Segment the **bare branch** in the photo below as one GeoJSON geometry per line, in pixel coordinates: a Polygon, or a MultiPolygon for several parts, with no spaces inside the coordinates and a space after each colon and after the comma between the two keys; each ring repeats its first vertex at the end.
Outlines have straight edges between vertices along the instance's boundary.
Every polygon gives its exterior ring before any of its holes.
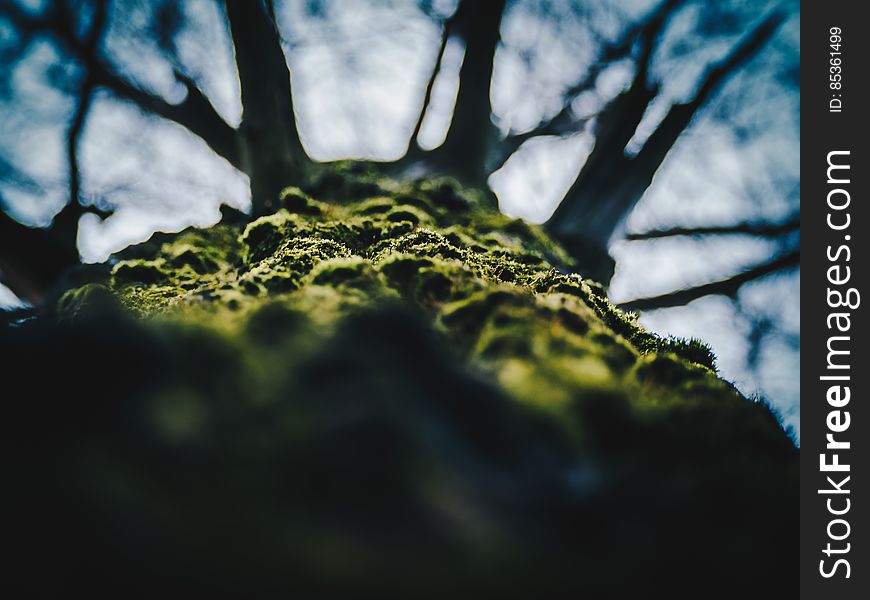
{"type": "Polygon", "coordinates": [[[713,66],[708,72],[697,93],[692,103],[700,105],[706,102],[710,95],[723,83],[724,79],[738,68],[751,59],[765,46],[785,19],[786,13],[778,11],[773,11],[748,35],[721,61],[713,66]]]}
{"type": "Polygon", "coordinates": [[[80,199],[80,177],[78,161],[78,146],[85,122],[91,103],[93,92],[93,86],[88,76],[82,87],[81,95],[67,135],[67,151],[69,175],[70,204],[78,203],[80,199]]]}
{"type": "Polygon", "coordinates": [[[177,123],[202,139],[217,153],[238,168],[240,161],[236,138],[236,131],[225,122],[206,98],[190,79],[179,74],[175,75],[187,90],[187,97],[180,104],[171,104],[159,96],[146,92],[116,73],[109,63],[100,56],[97,45],[90,46],[79,38],[64,17],[56,10],[37,15],[26,12],[10,3],[4,3],[0,11],[23,30],[33,33],[37,32],[52,35],[69,49],[84,65],[91,77],[94,86],[103,87],[120,97],[133,102],[142,109],[177,123]]]}
{"type": "Polygon", "coordinates": [[[724,295],[730,297],[734,297],[742,286],[752,281],[760,279],[768,275],[797,267],[800,262],[800,250],[792,250],[770,261],[762,263],[725,279],[656,296],[638,299],[619,305],[625,310],[640,311],[681,306],[685,305],[692,301],[708,295],[724,295]]]}
{"type": "Polygon", "coordinates": [[[635,159],[638,166],[650,179],[681,134],[689,125],[696,112],[706,103],[709,98],[724,82],[727,77],[746,62],[753,58],[770,39],[786,16],[779,12],[772,12],[755,29],[733,48],[727,57],[708,70],[693,99],[687,103],[673,105],[659,126],[648,139],[635,159]]]}
{"type": "MultiPolygon", "coordinates": [[[[439,48],[430,77],[427,83],[420,112],[409,140],[413,148],[417,148],[416,140],[419,134],[428,109],[431,102],[431,98],[435,83],[440,73],[444,54],[451,33],[452,17],[445,20],[442,30],[442,34],[439,48]]],[[[413,151],[409,146],[409,152],[413,151]]]]}
{"type": "Polygon", "coordinates": [[[744,234],[768,238],[776,238],[800,228],[800,216],[794,216],[786,221],[777,223],[757,223],[747,222],[726,226],[678,227],[654,230],[626,235],[626,241],[636,241],[683,236],[698,236],[721,235],[744,234]]]}
{"type": "Polygon", "coordinates": [[[94,75],[97,85],[107,88],[118,96],[131,101],[141,108],[181,125],[202,139],[210,148],[237,168],[241,166],[237,140],[237,131],[228,125],[215,110],[208,100],[191,80],[180,73],[176,73],[176,78],[186,87],[187,93],[185,100],[178,104],[169,103],[159,96],[146,92],[119,77],[103,64],[99,63],[94,65],[94,75]]]}
{"type": "MultiPolygon", "coordinates": [[[[547,229],[569,249],[581,240],[583,244],[578,248],[585,255],[575,254],[582,267],[601,281],[607,281],[612,274],[610,263],[599,265],[599,257],[606,255],[607,242],[650,185],[655,174],[677,140],[690,124],[694,116],[728,75],[755,55],[771,37],[785,16],[776,12],[766,18],[732,50],[725,59],[708,70],[691,102],[673,105],[661,123],[634,157],[626,156],[625,147],[636,131],[650,103],[658,94],[655,84],[650,84],[641,66],[629,89],[618,96],[598,115],[599,124],[593,149],[566,195],[546,224],[547,229]],[[597,243],[599,252],[588,252],[588,245],[597,243]]],[[[654,37],[647,37],[649,43],[654,37]]]]}
{"type": "Polygon", "coordinates": [[[572,102],[583,93],[593,89],[600,74],[613,62],[630,56],[636,44],[640,43],[641,47],[638,63],[638,76],[646,78],[648,72],[649,60],[655,46],[654,42],[660,33],[669,16],[683,4],[686,0],[663,0],[649,15],[632,26],[617,40],[604,46],[582,78],[565,91],[562,108],[553,116],[526,132],[510,134],[503,140],[494,169],[501,168],[510,156],[525,142],[535,137],[556,135],[561,136],[577,131],[589,120],[577,117],[571,108],[572,102]]]}
{"type": "MultiPolygon", "coordinates": [[[[89,70],[85,74],[80,91],[78,105],[72,119],[67,136],[67,152],[69,175],[70,201],[63,211],[55,220],[55,226],[67,225],[72,231],[76,231],[81,206],[80,191],[81,186],[78,159],[78,148],[80,139],[91,104],[94,90],[94,80],[89,70]],[[67,220],[68,209],[72,209],[75,213],[67,220]]],[[[95,54],[99,44],[104,34],[107,16],[107,4],[106,0],[101,0],[96,3],[94,15],[88,31],[82,44],[83,48],[90,54],[95,54]]]]}

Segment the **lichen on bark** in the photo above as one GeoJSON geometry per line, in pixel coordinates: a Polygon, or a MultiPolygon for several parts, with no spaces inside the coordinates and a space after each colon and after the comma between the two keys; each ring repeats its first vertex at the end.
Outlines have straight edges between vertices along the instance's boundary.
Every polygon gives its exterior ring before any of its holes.
{"type": "MultiPolygon", "coordinates": [[[[538,228],[496,212],[483,196],[444,179],[400,182],[340,171],[307,190],[285,189],[276,212],[243,225],[226,223],[164,236],[120,253],[109,277],[63,294],[47,337],[73,353],[91,338],[102,340],[99,350],[74,359],[70,373],[94,360],[101,370],[93,400],[81,412],[59,407],[53,423],[68,451],[39,458],[54,471],[76,473],[62,480],[70,511],[100,532],[99,556],[126,577],[148,562],[155,581],[183,581],[195,588],[359,592],[433,596],[472,591],[503,597],[546,597],[546,592],[629,593],[642,581],[686,590],[714,578],[725,586],[736,568],[747,586],[778,584],[790,571],[790,545],[796,541],[797,452],[766,404],[748,400],[716,374],[711,351],[700,342],[659,338],[609,303],[602,287],[571,272],[571,259],[538,228]],[[630,568],[638,579],[618,579],[621,569],[630,568]]],[[[24,332],[18,332],[22,361],[41,346],[24,332]]],[[[74,561],[78,578],[92,567],[74,561]]]]}

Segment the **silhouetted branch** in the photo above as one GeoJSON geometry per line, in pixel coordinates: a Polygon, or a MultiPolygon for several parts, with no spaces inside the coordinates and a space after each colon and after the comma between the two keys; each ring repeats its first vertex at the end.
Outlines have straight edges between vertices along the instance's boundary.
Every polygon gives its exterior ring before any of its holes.
{"type": "Polygon", "coordinates": [[[730,73],[754,56],[770,38],[785,17],[780,13],[774,12],[766,18],[730,52],[726,58],[708,69],[692,101],[673,106],[634,158],[627,156],[624,149],[634,135],[648,107],[658,93],[657,86],[648,82],[647,72],[657,34],[656,27],[647,31],[642,38],[641,63],[630,87],[611,102],[598,116],[595,146],[563,200],[546,224],[547,229],[564,244],[580,262],[580,266],[594,277],[606,283],[612,275],[612,260],[607,260],[607,243],[652,182],[653,177],[678,138],[690,124],[693,117],[730,73]],[[582,255],[570,249],[581,242],[577,249],[582,255]]]}
{"type": "MultiPolygon", "coordinates": [[[[70,122],[67,138],[70,198],[67,204],[55,217],[50,228],[44,229],[25,226],[0,210],[0,277],[18,296],[36,304],[40,302],[47,289],[70,267],[78,263],[77,236],[79,218],[85,212],[103,213],[94,207],[84,207],[80,201],[80,174],[78,160],[78,146],[90,106],[93,92],[96,84],[88,61],[84,61],[84,74],[79,88],[76,108],[70,122]]],[[[28,25],[31,38],[37,32],[42,33],[50,29],[61,29],[59,23],[64,23],[62,29],[65,43],[76,48],[79,56],[95,56],[106,27],[107,15],[107,1],[101,0],[95,3],[88,29],[79,39],[69,24],[77,17],[62,5],[56,3],[51,11],[41,16],[33,16],[10,4],[0,9],[17,23],[28,25]]]]}
{"type": "Polygon", "coordinates": [[[761,49],[768,42],[785,19],[786,13],[775,11],[770,14],[748,35],[731,51],[727,57],[709,69],[705,78],[700,86],[692,103],[702,105],[721,84],[726,77],[756,55],[761,49]]]}
{"type": "Polygon", "coordinates": [[[728,56],[707,71],[693,99],[687,103],[673,105],[659,126],[651,135],[635,159],[638,168],[642,170],[645,177],[651,178],[681,134],[688,126],[696,113],[731,73],[755,56],[770,39],[786,16],[782,13],[774,12],[768,16],[730,52],[728,56]]]}
{"type": "Polygon", "coordinates": [[[626,30],[618,40],[605,45],[582,78],[565,91],[562,107],[554,116],[542,122],[527,132],[509,134],[502,142],[497,159],[493,166],[493,170],[501,168],[510,156],[525,142],[535,137],[556,135],[561,136],[578,131],[589,119],[576,117],[571,107],[572,102],[583,93],[593,89],[600,74],[615,61],[629,57],[636,45],[640,44],[640,56],[638,61],[638,71],[642,77],[646,77],[655,41],[667,20],[687,0],[664,0],[645,17],[626,30]]]}
{"type": "MultiPolygon", "coordinates": [[[[606,284],[613,275],[614,264],[607,251],[607,243],[626,214],[649,184],[648,180],[636,171],[631,159],[626,156],[624,149],[633,136],[649,105],[658,93],[658,87],[648,81],[644,71],[639,68],[629,88],[610,101],[597,117],[598,122],[593,148],[564,198],[544,226],[558,239],[578,262],[578,266],[591,277],[606,284]]],[[[652,44],[652,37],[648,37],[646,43],[652,44]]]]}
{"type": "MultiPolygon", "coordinates": [[[[78,221],[81,215],[87,210],[98,211],[94,206],[86,208],[82,205],[80,195],[81,182],[78,157],[78,147],[92,100],[95,84],[90,70],[86,70],[80,88],[78,102],[67,135],[67,155],[69,175],[69,202],[55,218],[52,227],[58,235],[66,236],[72,245],[76,245],[78,221]]],[[[107,16],[107,1],[101,0],[96,3],[89,30],[84,36],[82,47],[88,54],[95,55],[100,42],[104,35],[107,16]]]]}
{"type": "Polygon", "coordinates": [[[208,100],[191,80],[180,73],[176,73],[176,78],[185,86],[187,93],[185,100],[178,104],[167,103],[163,98],[144,91],[113,74],[101,64],[95,68],[95,77],[98,85],[105,87],[117,95],[134,103],[141,108],[181,125],[200,138],[214,151],[236,167],[240,169],[241,161],[238,149],[237,132],[222,119],[208,100]]]}
{"type": "Polygon", "coordinates": [[[744,234],[768,238],[776,238],[782,235],[800,229],[800,219],[798,215],[783,222],[777,223],[758,223],[746,222],[728,226],[677,227],[630,234],[625,237],[630,241],[636,241],[683,236],[698,236],[744,234]]]}
{"type": "Polygon", "coordinates": [[[800,260],[800,250],[792,250],[770,261],[762,263],[726,279],[713,282],[656,296],[638,299],[619,305],[625,310],[640,311],[682,306],[692,301],[708,295],[724,295],[730,297],[734,297],[743,285],[771,274],[799,266],[800,260]]]}
{"type": "Polygon", "coordinates": [[[66,236],[72,245],[76,244],[78,222],[81,216],[86,213],[92,213],[102,218],[106,218],[112,214],[93,205],[83,206],[81,199],[81,179],[78,156],[78,150],[79,142],[92,101],[94,85],[86,77],[76,111],[73,116],[67,137],[67,158],[69,173],[69,201],[54,218],[52,228],[57,234],[66,236]]]}
{"type": "Polygon", "coordinates": [[[417,139],[431,101],[431,96],[436,81],[440,73],[444,54],[451,31],[452,17],[445,20],[442,30],[442,34],[439,48],[435,60],[431,74],[426,87],[420,112],[411,135],[408,154],[413,154],[420,148],[417,144],[417,139]]]}
{"type": "Polygon", "coordinates": [[[69,176],[70,204],[78,203],[80,199],[80,176],[78,162],[78,146],[92,99],[93,87],[88,76],[82,87],[81,97],[71,123],[67,138],[67,147],[69,176]]]}
{"type": "Polygon", "coordinates": [[[10,3],[6,3],[0,10],[5,15],[24,31],[37,32],[53,35],[61,42],[80,60],[91,77],[94,86],[106,88],[116,95],[134,103],[143,109],[181,125],[199,137],[217,153],[238,168],[240,161],[235,130],[222,119],[211,104],[190,79],[177,74],[178,80],[185,85],[187,92],[185,100],[178,104],[171,104],[159,96],[146,92],[128,81],[120,75],[100,56],[98,46],[90,47],[78,37],[62,14],[56,11],[51,11],[35,16],[10,3]]]}

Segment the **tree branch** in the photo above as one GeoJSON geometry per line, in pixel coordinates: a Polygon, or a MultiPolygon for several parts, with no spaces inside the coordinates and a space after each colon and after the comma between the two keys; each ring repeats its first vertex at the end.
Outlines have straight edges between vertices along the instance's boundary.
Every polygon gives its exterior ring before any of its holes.
{"type": "Polygon", "coordinates": [[[673,105],[657,129],[653,132],[634,160],[639,167],[650,179],[683,131],[688,127],[693,117],[730,74],[757,54],[773,35],[786,16],[779,12],[773,12],[767,17],[729,53],[727,57],[708,70],[693,99],[687,103],[673,105]]]}
{"type": "MultiPolygon", "coordinates": [[[[612,273],[612,262],[602,261],[607,254],[607,242],[650,185],[655,174],[680,136],[690,124],[694,116],[728,75],[756,54],[771,37],[785,16],[775,11],[766,18],[730,52],[728,56],[707,71],[692,101],[672,106],[661,123],[634,157],[626,155],[625,147],[635,133],[649,105],[658,93],[655,85],[648,82],[645,68],[641,65],[629,89],[618,96],[597,116],[599,122],[593,149],[563,200],[544,226],[569,249],[581,242],[576,251],[585,253],[575,255],[583,268],[600,281],[608,281],[612,273]],[[598,252],[591,252],[589,247],[596,244],[598,252]]],[[[655,33],[653,29],[644,36],[646,64],[651,56],[655,33]]]]}
{"type": "Polygon", "coordinates": [[[440,44],[430,77],[427,83],[421,108],[419,115],[409,139],[410,141],[408,154],[412,154],[414,150],[419,148],[416,141],[419,134],[428,109],[431,102],[431,98],[435,83],[440,73],[444,54],[451,33],[453,18],[451,17],[444,22],[440,44]]]}
{"type": "Polygon", "coordinates": [[[649,59],[654,47],[653,41],[661,31],[668,17],[687,0],[663,0],[656,8],[626,31],[620,39],[604,46],[583,77],[565,92],[562,107],[556,114],[526,132],[509,134],[502,142],[494,170],[501,168],[512,154],[525,142],[535,137],[555,135],[561,136],[576,131],[586,123],[588,119],[576,117],[571,108],[572,102],[581,94],[593,89],[600,74],[614,61],[629,57],[637,42],[641,42],[641,56],[638,62],[640,75],[646,77],[649,59]]]}
{"type": "Polygon", "coordinates": [[[192,80],[177,72],[175,77],[186,87],[187,93],[185,100],[178,104],[171,104],[158,96],[144,91],[115,75],[104,64],[97,64],[95,68],[95,78],[97,85],[103,86],[119,96],[134,103],[141,108],[181,125],[200,138],[214,151],[236,167],[241,168],[237,140],[237,132],[223,120],[192,80]]]}
{"type": "Polygon", "coordinates": [[[724,295],[730,297],[734,297],[742,286],[748,283],[779,271],[787,270],[799,266],[800,260],[800,250],[792,250],[770,261],[762,263],[726,279],[705,284],[660,295],[633,300],[620,305],[621,309],[633,311],[641,311],[681,306],[685,305],[692,301],[708,295],[724,295]]]}
{"type": "Polygon", "coordinates": [[[0,10],[4,14],[23,30],[54,35],[61,42],[82,62],[92,78],[94,86],[103,87],[120,97],[134,103],[144,110],[172,121],[184,127],[200,138],[213,150],[238,168],[240,161],[235,130],[222,119],[208,100],[190,79],[176,72],[177,79],[186,86],[187,94],[185,100],[178,104],[171,104],[159,96],[142,90],[122,77],[101,57],[97,46],[91,47],[79,39],[61,14],[56,9],[41,15],[32,15],[7,2],[0,10]]]}
{"type": "MultiPolygon", "coordinates": [[[[68,161],[70,198],[67,204],[54,219],[52,227],[58,234],[66,237],[74,247],[77,242],[78,219],[87,209],[82,205],[80,195],[81,182],[78,157],[78,147],[92,100],[95,84],[90,70],[86,69],[80,88],[78,105],[71,121],[67,136],[67,157],[68,161]]],[[[95,10],[89,29],[81,43],[84,50],[90,55],[94,55],[104,35],[108,10],[106,0],[101,0],[96,3],[95,10]]]]}
{"type": "Polygon", "coordinates": [[[786,221],[778,223],[757,223],[747,222],[726,226],[678,227],[654,230],[626,235],[626,241],[638,241],[681,236],[698,236],[744,234],[768,238],[775,238],[800,228],[800,216],[794,216],[786,221]]]}

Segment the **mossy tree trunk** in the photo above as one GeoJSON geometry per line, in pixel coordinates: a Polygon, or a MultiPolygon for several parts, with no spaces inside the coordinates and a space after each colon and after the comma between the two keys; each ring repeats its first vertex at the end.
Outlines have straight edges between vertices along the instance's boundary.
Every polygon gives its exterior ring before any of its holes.
{"type": "Polygon", "coordinates": [[[502,216],[478,193],[445,180],[392,181],[346,164],[306,190],[287,189],[277,201],[278,211],[254,221],[164,235],[124,252],[110,274],[64,293],[48,315],[0,330],[0,343],[17,349],[8,366],[17,376],[37,382],[26,401],[9,403],[16,467],[6,480],[16,522],[6,533],[17,550],[14,573],[48,570],[61,589],[111,590],[135,580],[144,592],[163,588],[230,593],[426,597],[434,589],[452,596],[519,598],[587,595],[633,597],[654,586],[683,596],[716,582],[718,590],[782,591],[793,584],[798,527],[797,450],[766,405],[748,400],[716,375],[713,355],[702,343],[658,338],[609,303],[600,285],[552,267],[571,260],[540,228],[502,216]]]}

